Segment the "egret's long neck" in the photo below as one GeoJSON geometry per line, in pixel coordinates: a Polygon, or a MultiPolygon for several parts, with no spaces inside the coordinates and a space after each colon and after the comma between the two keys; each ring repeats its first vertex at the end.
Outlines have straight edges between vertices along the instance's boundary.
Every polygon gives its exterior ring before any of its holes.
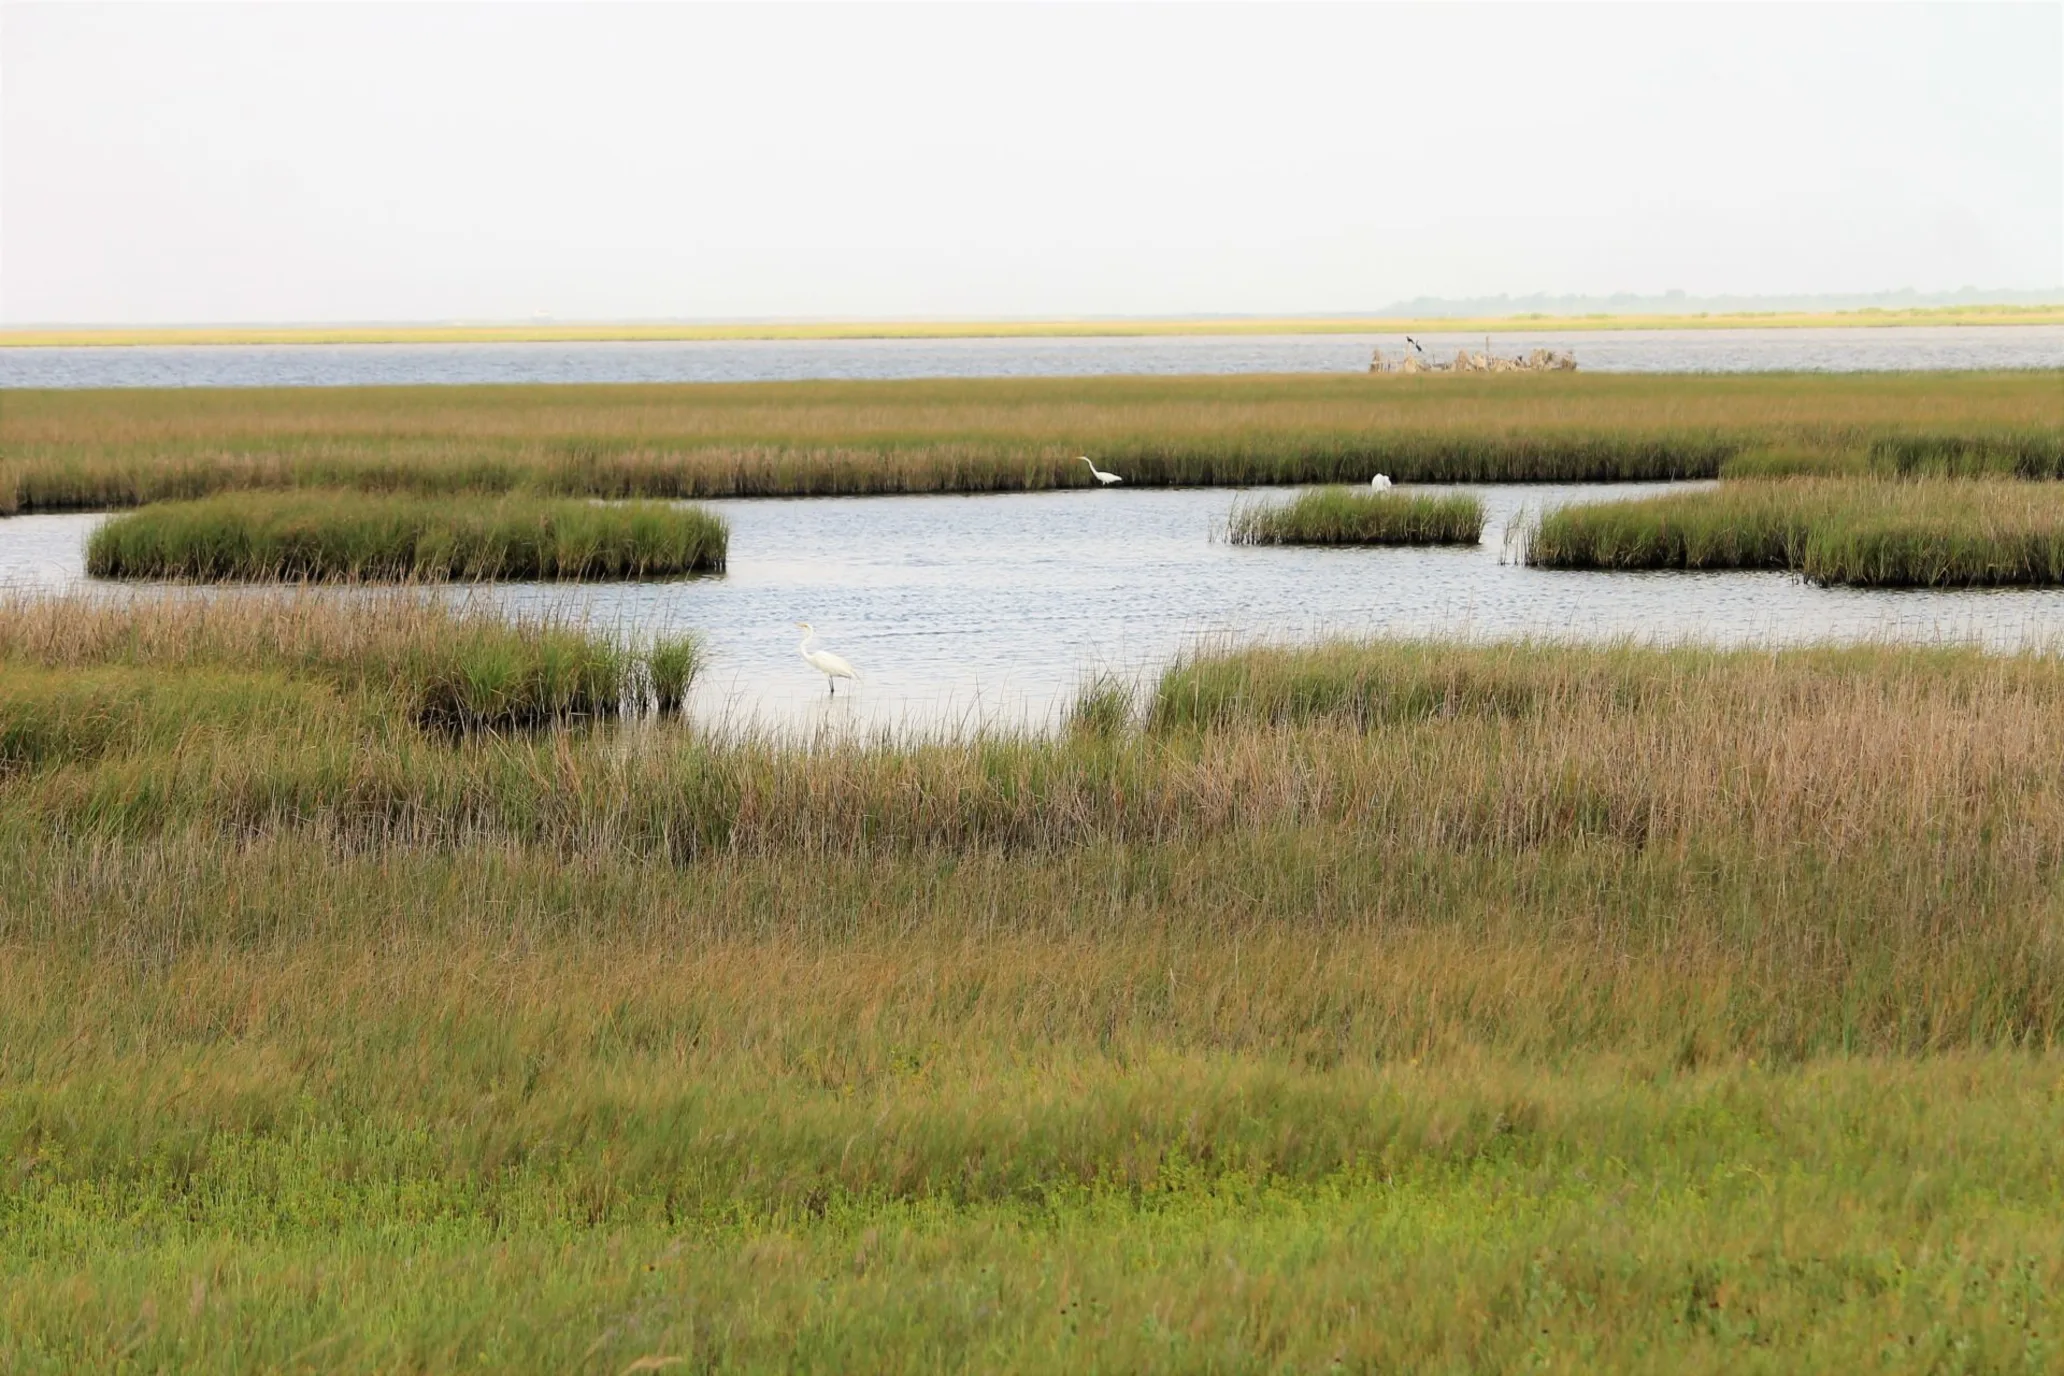
{"type": "Polygon", "coordinates": [[[805,631],[799,646],[799,653],[808,656],[810,643],[815,637],[814,628],[805,631]]]}

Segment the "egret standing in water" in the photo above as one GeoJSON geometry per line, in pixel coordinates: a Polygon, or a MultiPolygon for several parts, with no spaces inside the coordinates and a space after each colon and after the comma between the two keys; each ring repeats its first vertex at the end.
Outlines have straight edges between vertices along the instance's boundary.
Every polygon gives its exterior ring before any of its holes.
{"type": "Polygon", "coordinates": [[[829,690],[835,697],[835,681],[841,677],[858,683],[860,677],[854,667],[842,657],[828,651],[813,649],[811,643],[817,635],[809,622],[796,622],[796,626],[805,632],[799,648],[801,656],[813,667],[826,676],[829,690]]]}
{"type": "Polygon", "coordinates": [[[1393,486],[1392,481],[1387,475],[1379,473],[1372,478],[1370,486],[1377,490],[1387,490],[1393,486]]]}
{"type": "Polygon", "coordinates": [[[1080,456],[1080,460],[1089,466],[1092,473],[1100,485],[1107,486],[1121,483],[1123,479],[1115,474],[1099,470],[1088,456],[1080,456]]]}

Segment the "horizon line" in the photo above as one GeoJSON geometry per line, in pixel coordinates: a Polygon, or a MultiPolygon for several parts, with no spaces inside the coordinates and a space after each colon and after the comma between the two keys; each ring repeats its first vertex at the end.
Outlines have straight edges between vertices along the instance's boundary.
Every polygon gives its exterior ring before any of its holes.
{"type": "Polygon", "coordinates": [[[723,319],[669,318],[565,320],[553,318],[336,322],[0,325],[0,347],[90,347],[98,345],[437,342],[657,342],[1069,337],[1298,333],[1346,334],[1551,329],[1576,330],[1842,327],[1846,326],[2064,324],[2064,288],[2053,303],[2013,302],[1918,306],[1861,306],[1842,309],[1779,308],[1714,310],[1557,312],[1545,310],[1484,314],[1308,314],[1210,313],[1127,316],[819,318],[769,317],[723,319]]]}

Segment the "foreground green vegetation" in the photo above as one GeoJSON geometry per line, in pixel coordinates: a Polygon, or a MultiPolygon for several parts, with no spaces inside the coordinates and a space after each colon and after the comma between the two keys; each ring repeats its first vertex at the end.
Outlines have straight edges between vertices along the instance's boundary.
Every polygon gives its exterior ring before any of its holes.
{"type": "Polygon", "coordinates": [[[786,742],[711,736],[672,716],[453,733],[425,705],[459,665],[629,653],[556,627],[511,629],[409,600],[265,597],[192,602],[22,602],[0,607],[1,730],[0,813],[0,1367],[553,1369],[700,1368],[1356,1368],[2050,1370],[2064,1349],[2064,774],[2064,661],[1927,650],[1744,652],[1404,643],[1210,655],[1176,666],[1134,703],[1108,695],[1055,738],[786,742]]]}
{"type": "Polygon", "coordinates": [[[701,323],[604,322],[568,324],[77,328],[0,330],[0,347],[99,347],[136,345],[583,342],[642,341],[1163,336],[1522,331],[2024,325],[2064,323],[2064,302],[2056,305],[1982,305],[1809,312],[1793,311],[1675,314],[1514,315],[1493,317],[1229,317],[1212,319],[1020,320],[996,321],[851,321],[701,323]]]}
{"type": "Polygon", "coordinates": [[[160,502],[100,524],[88,540],[87,571],[98,577],[208,581],[623,580],[723,571],[729,534],[721,519],[701,509],[652,502],[611,504],[504,497],[487,502],[309,490],[297,493],[233,493],[195,501],[160,502]]]}
{"type": "Polygon", "coordinates": [[[349,957],[324,980],[305,961],[181,961],[129,991],[90,990],[115,1039],[152,1038],[168,1050],[123,1055],[80,1019],[34,1029],[81,1040],[57,1087],[16,1098],[0,1132],[41,1152],[19,1169],[0,1260],[0,1359],[16,1371],[92,1368],[230,1372],[262,1367],[511,1371],[737,1370],[1092,1369],[1780,1370],[1839,1363],[1877,1371],[2051,1371],[2056,1363],[2064,1253],[2055,1226],[2064,1108],[2053,1060],[1954,1056],[1905,1065],[1845,1060],[1794,1071],[1596,1066],[1548,1074],[1455,1064],[1300,1071],[1239,1057],[1115,1056],[1073,1046],[944,1063],[912,1048],[908,1072],[781,1066],[764,1050],[695,1051],[651,983],[697,1009],[731,1001],[657,951],[611,950],[669,967],[642,989],[507,950],[430,975],[417,956],[399,976],[349,957]],[[616,995],[616,1019],[658,1022],[645,1047],[571,1005],[574,994],[616,995]],[[249,1028],[251,999],[282,994],[292,1004],[210,1050],[205,1024],[249,1028]],[[376,1052],[360,1052],[325,1000],[356,1016],[376,1052]],[[88,1144],[61,1125],[81,1115],[102,1128],[88,1144]]]}
{"type": "Polygon", "coordinates": [[[1237,506],[1228,521],[1227,539],[1234,544],[1378,545],[1477,544],[1486,521],[1482,499],[1468,494],[1417,494],[1331,486],[1307,492],[1287,504],[1237,506]]]}
{"type": "Polygon", "coordinates": [[[1724,482],[1715,488],[1632,501],[1565,506],[1546,514],[1529,536],[1528,562],[1563,569],[1779,569],[1796,571],[1815,583],[1879,587],[1955,587],[2064,584],[2064,486],[2007,481],[1795,480],[1724,482]]]}
{"type": "Polygon", "coordinates": [[[252,602],[150,601],[136,614],[104,604],[30,600],[0,603],[0,671],[7,689],[0,724],[0,773],[175,747],[185,742],[262,737],[283,729],[328,731],[345,722],[378,735],[419,730],[468,733],[602,720],[680,708],[700,666],[700,646],[691,636],[661,637],[633,645],[553,622],[511,623],[428,599],[337,600],[273,596],[252,602]]]}
{"type": "Polygon", "coordinates": [[[0,417],[0,512],[118,507],[248,488],[341,487],[372,491],[662,498],[1036,490],[1091,484],[1084,452],[1129,486],[1362,483],[1381,471],[1401,482],[1601,481],[1713,477],[1727,464],[1776,451],[1847,465],[1885,445],[1913,444],[1982,457],[1940,461],[1944,468],[2011,462],[2052,474],[2064,470],[2064,387],[2057,372],[1983,374],[1686,376],[1587,375],[1384,378],[1357,376],[1042,379],[723,385],[11,391],[0,417]]]}

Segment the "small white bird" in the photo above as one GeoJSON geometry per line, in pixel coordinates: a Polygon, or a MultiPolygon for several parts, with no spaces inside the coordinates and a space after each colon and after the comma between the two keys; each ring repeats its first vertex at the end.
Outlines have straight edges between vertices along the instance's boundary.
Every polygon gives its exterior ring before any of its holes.
{"type": "Polygon", "coordinates": [[[1392,481],[1387,475],[1379,473],[1372,478],[1370,485],[1374,490],[1388,490],[1393,486],[1392,481]]]}
{"type": "Polygon", "coordinates": [[[806,622],[796,622],[796,626],[806,632],[798,649],[805,661],[825,675],[831,694],[835,697],[835,682],[839,677],[858,682],[860,677],[854,667],[842,657],[828,651],[811,649],[811,643],[816,634],[812,626],[806,622]]]}
{"type": "Polygon", "coordinates": [[[1094,463],[1087,455],[1080,456],[1080,460],[1089,466],[1092,473],[1101,486],[1108,486],[1120,483],[1124,480],[1118,475],[1097,469],[1094,463]]]}

